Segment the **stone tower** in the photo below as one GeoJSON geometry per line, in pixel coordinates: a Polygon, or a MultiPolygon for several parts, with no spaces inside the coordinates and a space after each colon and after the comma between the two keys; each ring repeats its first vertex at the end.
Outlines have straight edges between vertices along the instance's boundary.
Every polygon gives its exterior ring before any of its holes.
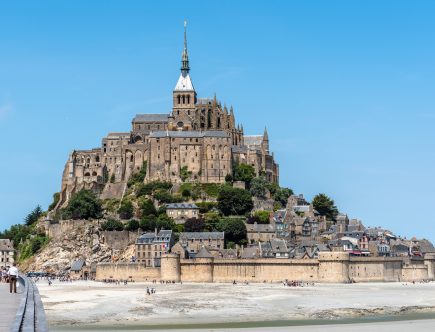
{"type": "Polygon", "coordinates": [[[192,83],[189,72],[190,70],[187,46],[186,23],[184,21],[184,46],[182,54],[181,67],[181,72],[178,80],[173,92],[173,107],[172,114],[174,121],[172,125],[175,128],[169,128],[169,130],[192,130],[195,117],[196,92],[192,83]]]}

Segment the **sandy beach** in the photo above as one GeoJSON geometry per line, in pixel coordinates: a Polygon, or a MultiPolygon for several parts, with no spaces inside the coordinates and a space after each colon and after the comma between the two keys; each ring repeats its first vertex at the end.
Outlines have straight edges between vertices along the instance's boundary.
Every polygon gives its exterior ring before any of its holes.
{"type": "MultiPolygon", "coordinates": [[[[79,281],[71,283],[60,283],[55,281],[51,287],[44,281],[39,281],[38,285],[51,329],[56,330],[80,329],[99,330],[115,329],[119,331],[123,329],[168,329],[176,327],[187,330],[194,328],[231,330],[237,328],[248,328],[255,332],[257,325],[261,331],[272,330],[292,330],[291,325],[328,324],[328,329],[333,327],[332,323],[354,323],[351,329],[356,330],[362,321],[373,322],[381,327],[386,324],[404,326],[405,321],[423,318],[435,318],[435,283],[416,284],[404,283],[336,284],[321,284],[304,287],[287,287],[280,284],[201,284],[189,283],[165,285],[146,283],[133,283],[118,285],[87,281],[79,281]],[[155,287],[156,294],[147,295],[145,287],[155,287]],[[402,322],[382,322],[382,320],[398,320],[402,322]]],[[[434,320],[418,320],[410,323],[434,327],[434,320]]],[[[305,326],[304,331],[317,331],[319,326],[305,326]]],[[[297,330],[301,330],[301,326],[296,326],[297,330]]],[[[421,325],[419,331],[425,328],[421,325]]]]}

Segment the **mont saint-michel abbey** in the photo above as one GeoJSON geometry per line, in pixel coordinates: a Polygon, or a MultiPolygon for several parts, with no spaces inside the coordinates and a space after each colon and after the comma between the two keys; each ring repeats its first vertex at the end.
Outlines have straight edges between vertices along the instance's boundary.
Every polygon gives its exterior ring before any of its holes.
{"type": "Polygon", "coordinates": [[[63,173],[60,205],[66,202],[73,193],[85,188],[101,194],[109,178],[111,187],[122,187],[133,173],[140,171],[142,167],[147,167],[145,181],[164,180],[174,183],[181,182],[180,172],[184,168],[190,175],[189,181],[198,181],[202,183],[223,183],[227,174],[232,174],[232,168],[235,163],[245,163],[253,166],[258,174],[264,174],[269,181],[278,183],[279,169],[269,148],[268,134],[265,128],[263,135],[246,136],[242,125],[237,125],[233,109],[222,105],[216,98],[198,98],[191,78],[185,28],[184,33],[184,47],[182,53],[181,72],[172,94],[173,104],[170,114],[138,114],[133,118],[131,132],[112,132],[102,139],[102,146],[91,150],[76,150],[70,154],[63,173]]]}

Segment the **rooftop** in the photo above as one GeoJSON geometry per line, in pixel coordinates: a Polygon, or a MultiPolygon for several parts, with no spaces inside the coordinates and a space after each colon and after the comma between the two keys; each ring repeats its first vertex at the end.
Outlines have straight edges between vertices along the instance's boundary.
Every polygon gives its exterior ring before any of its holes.
{"type": "Polygon", "coordinates": [[[192,240],[199,239],[206,240],[210,239],[214,240],[219,239],[223,240],[224,238],[224,232],[182,232],[184,233],[180,233],[179,239],[182,240],[192,240]]]}
{"type": "Polygon", "coordinates": [[[168,209],[199,209],[199,207],[192,203],[169,203],[171,204],[167,204],[166,207],[168,209]]]}
{"type": "Polygon", "coordinates": [[[133,122],[168,122],[168,119],[169,115],[167,114],[137,114],[133,120],[133,122]]]}
{"type": "Polygon", "coordinates": [[[218,131],[203,131],[205,132],[197,131],[156,131],[151,133],[149,137],[152,138],[175,137],[174,138],[180,137],[183,138],[194,138],[213,137],[217,137],[230,138],[229,134],[224,131],[220,130],[218,131]]]}

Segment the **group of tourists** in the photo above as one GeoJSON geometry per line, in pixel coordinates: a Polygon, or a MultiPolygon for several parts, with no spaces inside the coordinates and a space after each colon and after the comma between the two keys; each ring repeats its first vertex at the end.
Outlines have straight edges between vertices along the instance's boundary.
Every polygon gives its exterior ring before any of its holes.
{"type": "Polygon", "coordinates": [[[19,273],[17,266],[16,268],[16,263],[12,263],[14,264],[8,268],[3,268],[0,272],[0,282],[9,283],[10,287],[10,293],[17,293],[17,280],[19,273]]]}
{"type": "Polygon", "coordinates": [[[312,282],[306,282],[302,281],[290,280],[290,281],[286,279],[283,283],[284,286],[293,287],[303,287],[314,286],[314,283],[312,282]]]}
{"type": "Polygon", "coordinates": [[[147,291],[147,295],[155,294],[156,290],[155,288],[151,288],[147,287],[146,290],[147,291]]]}

